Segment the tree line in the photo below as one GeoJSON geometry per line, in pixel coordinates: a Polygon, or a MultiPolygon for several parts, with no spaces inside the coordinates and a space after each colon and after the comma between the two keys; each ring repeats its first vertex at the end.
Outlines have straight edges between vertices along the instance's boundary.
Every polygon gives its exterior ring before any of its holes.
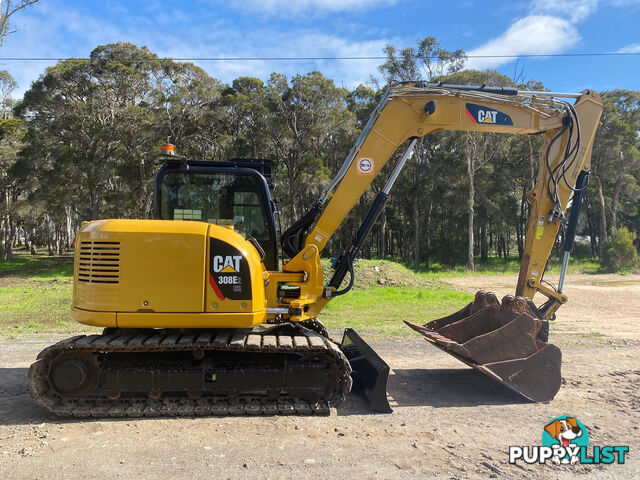
{"type": "MultiPolygon", "coordinates": [[[[339,87],[318,71],[288,77],[274,72],[267,81],[243,76],[226,85],[193,64],[163,59],[147,49],[123,42],[96,47],[88,58],[64,60],[47,69],[14,106],[10,98],[16,82],[5,72],[0,72],[0,195],[0,260],[11,259],[14,248],[46,247],[51,254],[70,249],[82,221],[101,218],[150,218],[152,206],[152,179],[159,166],[156,160],[161,143],[173,143],[180,155],[220,162],[235,157],[268,158],[276,162],[276,170],[271,182],[285,228],[308,209],[343,161],[384,90],[374,82],[351,90],[339,87]]],[[[403,171],[386,208],[361,253],[365,257],[396,258],[418,269],[441,265],[473,265],[494,255],[505,257],[522,254],[528,211],[525,197],[535,178],[541,139],[536,137],[444,131],[421,139],[415,154],[403,171]]],[[[585,193],[584,213],[578,234],[589,238],[586,255],[601,256],[620,230],[631,239],[640,231],[640,139],[640,91],[614,90],[601,93],[606,108],[593,147],[592,181],[585,193]]],[[[385,81],[416,79],[461,84],[514,86],[531,90],[545,88],[538,82],[523,83],[492,71],[464,70],[465,52],[444,50],[433,37],[426,37],[414,47],[399,49],[388,45],[380,72],[385,81]]],[[[331,241],[330,250],[346,245],[392,167],[386,167],[331,241]]]]}

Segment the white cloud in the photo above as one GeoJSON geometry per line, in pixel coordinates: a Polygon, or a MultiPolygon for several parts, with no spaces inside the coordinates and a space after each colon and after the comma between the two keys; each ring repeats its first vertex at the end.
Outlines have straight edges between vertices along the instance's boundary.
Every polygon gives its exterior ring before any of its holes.
{"type": "MultiPolygon", "coordinates": [[[[126,39],[127,35],[121,26],[107,24],[99,18],[72,8],[62,7],[53,3],[45,3],[26,11],[15,22],[21,26],[17,32],[6,37],[0,53],[0,57],[18,57],[22,58],[43,57],[87,57],[91,51],[100,44],[126,39]]],[[[6,61],[0,68],[8,70],[18,83],[16,95],[21,96],[39,76],[44,73],[47,66],[55,65],[56,61],[6,61]]],[[[145,22],[141,19],[138,24],[145,22]]]]}
{"type": "MultiPolygon", "coordinates": [[[[469,58],[466,64],[467,68],[481,69],[497,67],[512,62],[516,56],[526,54],[555,54],[562,53],[578,44],[582,40],[575,25],[584,20],[595,13],[601,5],[619,8],[633,9],[640,6],[640,0],[531,0],[529,7],[530,15],[514,21],[504,33],[478,47],[467,51],[468,56],[508,55],[511,57],[493,58],[469,58]]],[[[633,44],[622,48],[618,52],[640,52],[640,44],[633,44]]]]}
{"type": "MultiPolygon", "coordinates": [[[[23,17],[24,29],[7,37],[0,53],[0,57],[87,57],[96,46],[118,41],[128,41],[140,46],[146,45],[153,52],[162,57],[316,57],[345,57],[380,56],[386,43],[405,44],[405,39],[378,37],[374,39],[351,40],[346,36],[320,33],[316,30],[298,29],[287,31],[278,28],[264,27],[251,30],[238,29],[229,19],[221,19],[214,23],[203,24],[192,18],[181,19],[169,29],[158,30],[158,24],[163,25],[163,18],[125,15],[120,23],[106,23],[88,10],[83,11],[73,5],[54,2],[43,4],[23,17]]],[[[380,60],[334,61],[231,61],[195,61],[212,76],[227,83],[240,76],[252,76],[267,80],[272,72],[280,72],[289,76],[317,69],[341,86],[352,87],[369,80],[370,76],[376,74],[380,60]]],[[[5,62],[0,69],[7,69],[20,84],[14,95],[21,96],[47,67],[55,62],[22,62],[5,62]]]]}
{"type": "Polygon", "coordinates": [[[636,44],[631,44],[623,47],[619,49],[616,53],[640,53],[640,43],[634,43],[636,44]]]}
{"type": "Polygon", "coordinates": [[[597,10],[598,4],[598,0],[533,0],[531,7],[531,11],[532,15],[556,15],[564,18],[568,18],[573,24],[583,20],[597,10]]]}
{"type": "Polygon", "coordinates": [[[309,14],[328,12],[339,12],[368,9],[383,6],[390,6],[395,4],[399,0],[232,0],[228,3],[235,8],[245,12],[248,10],[259,11],[271,14],[278,14],[288,16],[304,13],[309,14]]]}
{"type": "MultiPolygon", "coordinates": [[[[176,57],[225,57],[229,58],[246,57],[362,57],[381,56],[384,46],[388,43],[400,42],[398,39],[384,39],[353,41],[345,37],[302,30],[288,32],[259,30],[246,35],[228,29],[208,36],[202,36],[199,45],[188,41],[171,43],[168,49],[151,47],[153,51],[163,56],[176,57]]],[[[337,85],[351,88],[368,81],[371,75],[376,75],[381,60],[335,60],[265,61],[261,60],[245,61],[229,60],[231,61],[195,61],[212,76],[228,83],[240,76],[252,76],[267,80],[272,72],[278,72],[290,76],[315,70],[319,70],[326,76],[333,79],[337,85]]]]}
{"type": "MultiPolygon", "coordinates": [[[[503,55],[517,56],[524,54],[550,54],[559,53],[575,45],[581,40],[576,28],[568,21],[552,16],[533,15],[515,21],[502,35],[489,41],[483,45],[466,52],[471,57],[476,56],[503,55]]],[[[469,58],[466,64],[466,68],[477,69],[493,68],[513,61],[514,57],[500,58],[469,58]]]]}

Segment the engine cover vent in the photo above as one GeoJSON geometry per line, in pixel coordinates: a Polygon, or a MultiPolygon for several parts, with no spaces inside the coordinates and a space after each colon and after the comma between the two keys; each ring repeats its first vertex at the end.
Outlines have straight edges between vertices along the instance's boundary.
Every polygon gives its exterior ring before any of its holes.
{"type": "Polygon", "coordinates": [[[103,284],[119,284],[120,262],[120,242],[106,241],[81,241],[78,265],[78,281],[86,283],[103,284]]]}

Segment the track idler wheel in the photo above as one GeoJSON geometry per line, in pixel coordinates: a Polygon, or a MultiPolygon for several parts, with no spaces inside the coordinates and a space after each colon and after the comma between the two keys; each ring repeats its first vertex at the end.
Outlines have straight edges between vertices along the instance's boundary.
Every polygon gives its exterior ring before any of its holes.
{"type": "Polygon", "coordinates": [[[50,378],[54,389],[63,396],[70,397],[82,397],[91,393],[97,386],[99,380],[98,375],[99,366],[95,356],[91,354],[78,354],[71,353],[61,355],[51,364],[50,371],[50,378]]]}
{"type": "Polygon", "coordinates": [[[421,334],[432,344],[532,401],[539,402],[551,401],[560,388],[561,380],[561,352],[557,347],[540,340],[540,334],[543,324],[530,307],[527,299],[521,297],[505,296],[500,304],[495,294],[478,291],[475,300],[456,313],[421,325],[404,321],[408,326],[421,334]]]}

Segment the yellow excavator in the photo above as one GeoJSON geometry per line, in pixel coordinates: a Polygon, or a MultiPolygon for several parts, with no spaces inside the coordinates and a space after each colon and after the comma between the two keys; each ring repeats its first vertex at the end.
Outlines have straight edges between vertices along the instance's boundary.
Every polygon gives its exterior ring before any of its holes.
{"type": "Polygon", "coordinates": [[[80,323],[104,328],[101,334],[75,336],[43,349],[29,371],[31,394],[41,406],[59,416],[146,416],[326,413],[353,388],[364,391],[373,411],[391,411],[386,395],[389,367],[355,331],[347,329],[340,344],[331,340],[317,317],[329,301],[348,292],[354,284],[353,261],[389,197],[390,191],[419,138],[442,129],[545,136],[535,186],[527,195],[531,210],[516,293],[499,301],[493,293],[477,292],[474,302],[455,314],[421,325],[406,322],[430,343],[533,401],[550,401],[560,388],[561,350],[547,342],[549,322],[567,298],[561,290],[577,222],[582,190],[587,184],[592,144],[603,106],[597,93],[588,89],[578,94],[515,90],[511,88],[401,82],[388,87],[338,173],[313,206],[278,238],[274,206],[267,182],[272,165],[268,160],[242,159],[220,162],[190,160],[176,155],[172,145],[164,146],[164,164],[155,177],[154,220],[112,219],[84,222],[75,243],[72,317],[80,323]],[[403,144],[407,147],[346,249],[334,257],[332,277],[325,282],[319,257],[330,238],[390,158],[403,144]],[[557,290],[544,285],[543,276],[558,230],[566,219],[564,258],[557,290]],[[288,260],[279,269],[279,242],[288,260]],[[538,291],[548,299],[537,306],[532,301],[538,291]]]}

